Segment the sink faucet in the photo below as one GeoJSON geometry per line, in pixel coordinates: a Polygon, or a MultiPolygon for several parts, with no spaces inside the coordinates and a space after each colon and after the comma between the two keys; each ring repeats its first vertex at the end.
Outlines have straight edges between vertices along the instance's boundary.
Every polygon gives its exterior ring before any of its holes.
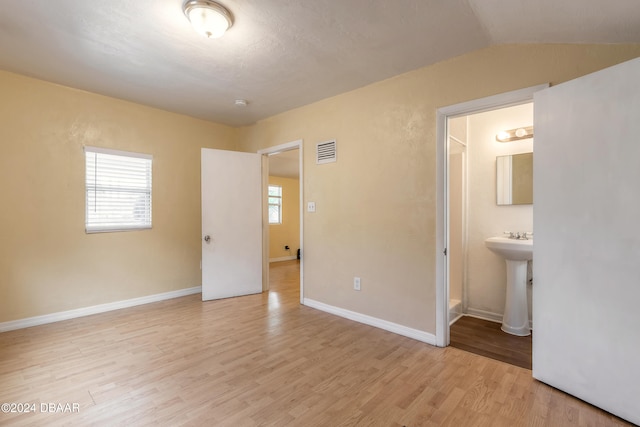
{"type": "Polygon", "coordinates": [[[532,232],[519,232],[505,231],[504,234],[508,234],[510,239],[523,240],[527,240],[534,235],[533,234],[532,232]]]}

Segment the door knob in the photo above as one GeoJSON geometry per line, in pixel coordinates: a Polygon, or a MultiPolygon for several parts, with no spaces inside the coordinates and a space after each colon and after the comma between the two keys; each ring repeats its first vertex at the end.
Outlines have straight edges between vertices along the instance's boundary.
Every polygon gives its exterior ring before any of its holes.
{"type": "Polygon", "coordinates": [[[205,235],[204,238],[203,238],[206,243],[210,243],[211,238],[210,237],[209,235],[205,235]]]}

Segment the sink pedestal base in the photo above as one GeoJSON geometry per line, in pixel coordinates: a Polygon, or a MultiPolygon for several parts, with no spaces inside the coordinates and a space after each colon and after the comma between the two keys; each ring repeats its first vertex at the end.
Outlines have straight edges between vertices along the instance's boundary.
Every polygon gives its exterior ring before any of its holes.
{"type": "Polygon", "coordinates": [[[505,308],[501,330],[512,335],[522,336],[526,336],[530,335],[528,314],[527,293],[526,281],[527,277],[527,261],[513,260],[506,259],[507,271],[507,279],[505,308]]]}

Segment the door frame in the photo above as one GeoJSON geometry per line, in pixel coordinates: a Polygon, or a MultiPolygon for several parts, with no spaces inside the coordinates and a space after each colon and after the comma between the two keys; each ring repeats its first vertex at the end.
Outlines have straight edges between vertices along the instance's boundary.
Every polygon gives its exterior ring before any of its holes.
{"type": "Polygon", "coordinates": [[[448,118],[463,116],[519,105],[533,101],[533,94],[538,91],[549,87],[548,83],[478,99],[440,108],[437,110],[436,137],[436,185],[437,189],[436,202],[437,206],[436,223],[436,346],[445,347],[450,344],[449,323],[449,260],[445,253],[448,247],[449,239],[449,194],[448,131],[447,126],[448,118]]]}
{"type": "Polygon", "coordinates": [[[263,155],[263,194],[265,194],[263,202],[263,235],[262,239],[263,243],[263,291],[268,290],[269,286],[269,228],[267,212],[267,200],[266,196],[267,192],[269,174],[268,167],[268,156],[275,155],[280,153],[297,149],[299,150],[298,162],[299,172],[299,210],[300,232],[300,243],[299,241],[301,255],[300,260],[300,303],[303,304],[304,298],[304,258],[303,253],[304,243],[304,226],[303,222],[304,218],[303,201],[303,140],[299,139],[294,141],[259,150],[257,153],[263,155]]]}

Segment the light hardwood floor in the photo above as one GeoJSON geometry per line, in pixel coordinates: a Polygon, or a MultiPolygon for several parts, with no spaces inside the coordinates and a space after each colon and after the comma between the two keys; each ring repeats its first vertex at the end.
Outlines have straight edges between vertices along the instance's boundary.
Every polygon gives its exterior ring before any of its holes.
{"type": "Polygon", "coordinates": [[[81,425],[252,426],[256,425],[323,426],[606,426],[629,425],[607,413],[532,379],[531,371],[453,348],[442,349],[299,305],[297,261],[279,263],[272,268],[272,290],[268,293],[203,303],[198,295],[0,334],[0,402],[36,403],[38,412],[28,414],[0,413],[0,425],[81,425]],[[40,403],[79,403],[79,413],[40,413],[40,403]]]}

